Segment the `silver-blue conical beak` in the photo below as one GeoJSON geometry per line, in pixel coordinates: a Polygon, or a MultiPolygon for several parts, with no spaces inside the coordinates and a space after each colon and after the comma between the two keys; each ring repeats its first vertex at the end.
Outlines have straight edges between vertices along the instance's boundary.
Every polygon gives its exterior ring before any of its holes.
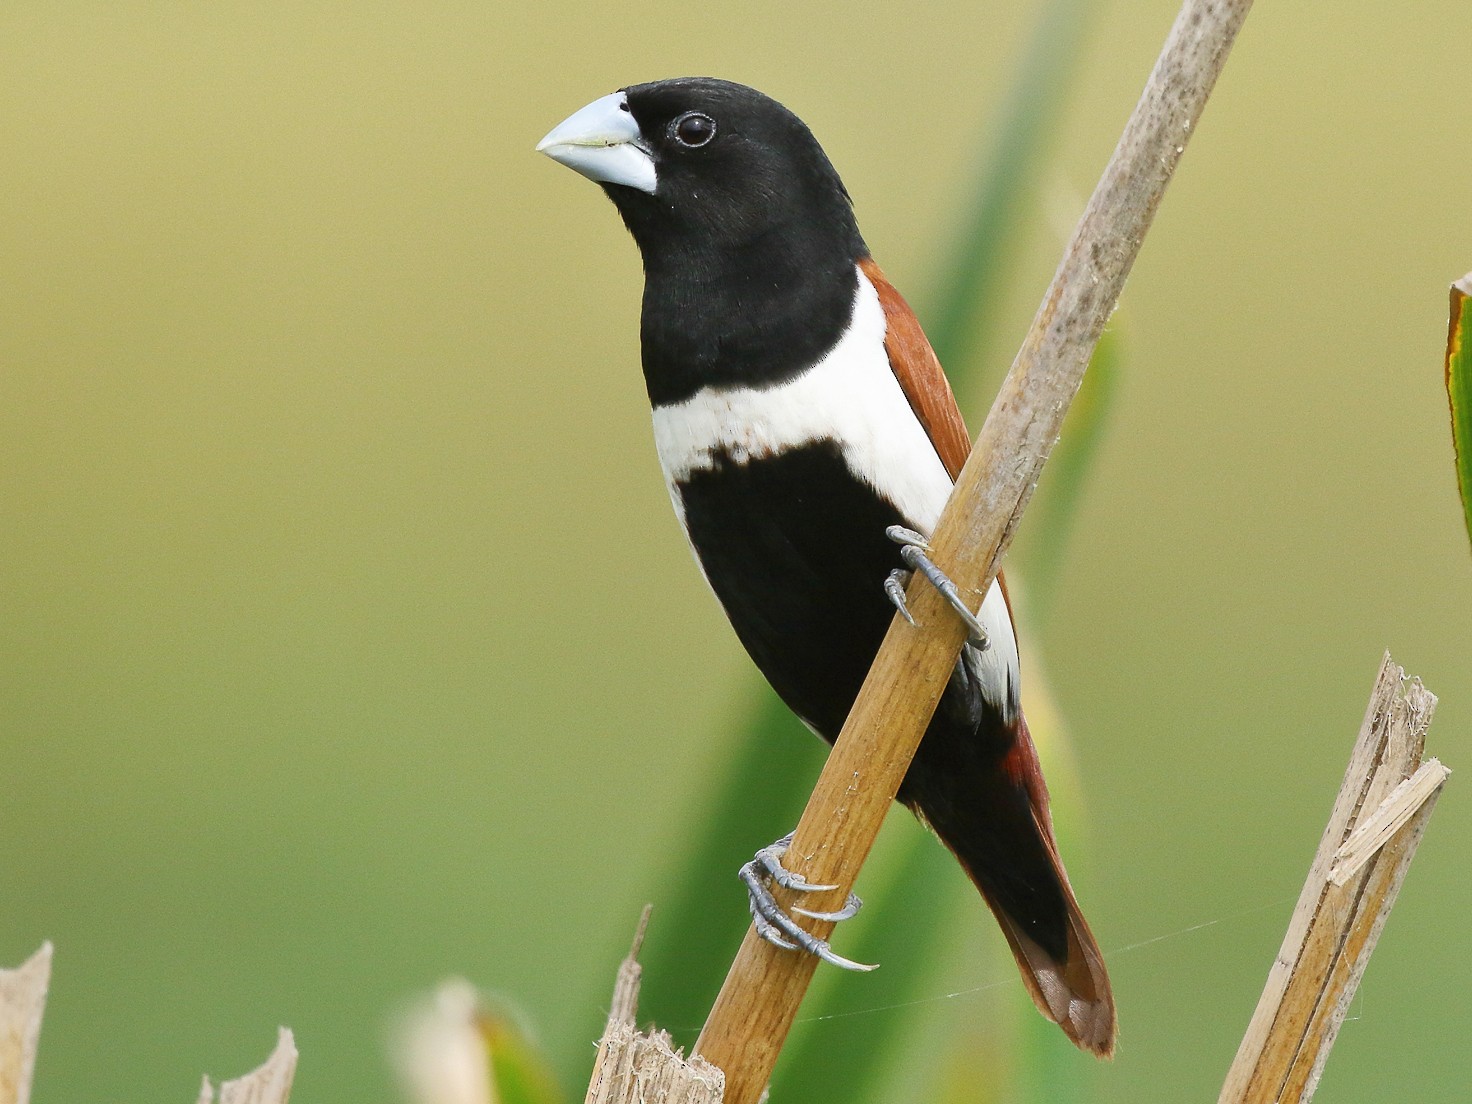
{"type": "Polygon", "coordinates": [[[599,182],[623,185],[653,194],[657,183],[655,166],[638,125],[629,110],[625,93],[617,92],[594,101],[567,118],[544,137],[535,149],[590,179],[599,182]]]}

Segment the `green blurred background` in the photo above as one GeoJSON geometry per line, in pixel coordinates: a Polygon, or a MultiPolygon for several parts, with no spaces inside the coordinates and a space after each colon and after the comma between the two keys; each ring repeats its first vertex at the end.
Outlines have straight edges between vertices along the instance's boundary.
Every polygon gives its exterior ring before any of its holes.
{"type": "MultiPolygon", "coordinates": [[[[409,995],[454,972],[513,998],[578,1096],[614,967],[642,902],[659,896],[709,798],[758,683],[688,557],[659,477],[637,365],[638,255],[598,190],[530,151],[571,110],[625,83],[694,72],[757,84],[807,119],[843,173],[876,256],[924,316],[1037,15],[1031,4],[868,5],[15,3],[0,8],[0,963],[15,964],[50,937],[58,952],[35,1099],[190,1100],[201,1071],[233,1076],[260,1061],[279,1022],[298,1031],[298,1100],[392,1100],[386,1028],[409,995]]],[[[1217,919],[1220,924],[1110,956],[1124,1026],[1117,1061],[1075,1073],[1089,1100],[1213,1100],[1257,997],[1336,788],[1383,648],[1443,696],[1430,747],[1453,768],[1472,767],[1472,564],[1456,500],[1441,370],[1448,283],[1471,267],[1464,2],[1262,4],[1250,20],[1125,292],[1118,391],[1053,593],[1044,655],[1082,789],[1069,865],[1106,952],[1217,919]]],[[[1463,1100],[1472,1079],[1472,894],[1466,856],[1472,811],[1455,776],[1327,1068],[1325,1100],[1463,1100]]],[[[1058,128],[1016,223],[1014,267],[975,371],[992,379],[1007,363],[1176,11],[1173,0],[1097,6],[1058,128]]],[[[960,946],[926,984],[927,997],[1000,982],[1000,989],[925,1005],[932,1027],[983,1042],[1021,993],[979,903],[958,914],[960,946]]],[[[895,1071],[898,1099],[926,1098],[924,1068],[895,1071]]],[[[713,910],[744,908],[734,876],[713,910]]],[[[867,1007],[859,978],[842,982],[853,1009],[867,1007]]],[[[838,1040],[857,1017],[812,1026],[838,1040]]],[[[752,847],[789,826],[754,823],[752,847]]],[[[903,925],[903,900],[870,911],[903,925]]],[[[1010,560],[1026,576],[1027,533],[1010,560]]]]}

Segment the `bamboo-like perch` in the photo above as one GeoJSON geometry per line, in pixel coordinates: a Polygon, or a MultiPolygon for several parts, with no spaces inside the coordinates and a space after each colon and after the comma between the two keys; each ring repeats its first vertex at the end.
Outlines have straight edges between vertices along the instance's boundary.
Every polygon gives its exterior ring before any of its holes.
{"type": "Polygon", "coordinates": [[[1315,1091],[1331,1048],[1449,771],[1434,758],[1421,764],[1425,734],[1437,700],[1415,679],[1411,679],[1385,654],[1341,789],[1277,958],[1220,1096],[1218,1104],[1307,1104],[1315,1091]]]}
{"type": "MultiPolygon", "coordinates": [[[[994,579],[1107,319],[1112,312],[1166,187],[1250,6],[1250,0],[1186,0],[1132,116],[1074,235],[932,537],[933,558],[977,601],[994,579]]],[[[803,815],[785,862],[813,883],[838,885],[829,899],[806,902],[817,909],[837,907],[856,878],[946,683],[963,641],[961,625],[932,588],[916,581],[906,597],[919,629],[896,617],[803,815]]],[[[757,1104],[814,971],[816,958],[776,949],[749,930],[694,1049],[726,1073],[726,1104],[757,1104]]],[[[815,922],[813,930],[825,938],[833,925],[815,922]]],[[[791,896],[778,891],[779,901],[791,905],[791,896]]]]}

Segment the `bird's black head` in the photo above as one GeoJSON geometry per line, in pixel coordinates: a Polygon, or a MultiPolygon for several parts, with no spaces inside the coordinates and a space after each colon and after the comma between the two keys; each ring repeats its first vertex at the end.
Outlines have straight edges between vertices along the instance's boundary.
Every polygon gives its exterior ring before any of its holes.
{"type": "Polygon", "coordinates": [[[800,247],[825,246],[852,261],[865,254],[848,196],[835,170],[806,125],[780,103],[749,87],[720,79],[695,77],[635,85],[590,104],[550,133],[538,148],[602,184],[618,208],[648,261],[657,263],[668,250],[743,250],[780,235],[806,240],[792,243],[800,247]]]}
{"type": "Polygon", "coordinates": [[[589,104],[550,132],[537,149],[603,185],[640,248],[647,277],[642,332],[646,375],[655,402],[712,383],[769,383],[806,367],[827,348],[847,324],[856,285],[855,263],[867,255],[848,195],[833,166],[805,124],[780,103],[746,85],[699,76],[634,85],[589,104]]]}
{"type": "Polygon", "coordinates": [[[658,182],[653,196],[612,186],[607,189],[642,249],[668,229],[715,248],[744,248],[776,235],[809,240],[793,243],[836,250],[851,262],[864,253],[849,197],[836,171],[806,125],[780,103],[743,85],[707,78],[690,78],[635,86],[626,90],[628,107],[650,147],[658,182]]]}

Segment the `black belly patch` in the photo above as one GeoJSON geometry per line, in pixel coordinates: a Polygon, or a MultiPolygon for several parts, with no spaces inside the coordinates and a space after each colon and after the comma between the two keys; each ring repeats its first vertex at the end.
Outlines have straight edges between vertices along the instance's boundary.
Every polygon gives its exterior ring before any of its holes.
{"type": "Polygon", "coordinates": [[[894,613],[881,588],[890,570],[901,565],[897,547],[885,535],[886,526],[907,523],[897,508],[852,475],[836,442],[822,441],[742,464],[725,460],[679,483],[688,533],[712,586],[747,651],[786,703],[830,740],[836,737],[894,613]]]}
{"type": "MultiPolygon", "coordinates": [[[[837,444],[825,440],[745,463],[722,460],[678,483],[689,535],[709,580],[744,646],[784,702],[831,743],[838,735],[894,615],[882,588],[889,571],[901,565],[898,548],[884,533],[889,524],[912,524],[897,507],[852,475],[837,444]]],[[[1067,957],[1066,906],[1048,854],[1036,829],[1027,794],[997,766],[1014,741],[1014,730],[984,698],[976,672],[963,664],[949,682],[897,797],[920,811],[952,848],[992,901],[1057,957],[1067,957]]]]}

